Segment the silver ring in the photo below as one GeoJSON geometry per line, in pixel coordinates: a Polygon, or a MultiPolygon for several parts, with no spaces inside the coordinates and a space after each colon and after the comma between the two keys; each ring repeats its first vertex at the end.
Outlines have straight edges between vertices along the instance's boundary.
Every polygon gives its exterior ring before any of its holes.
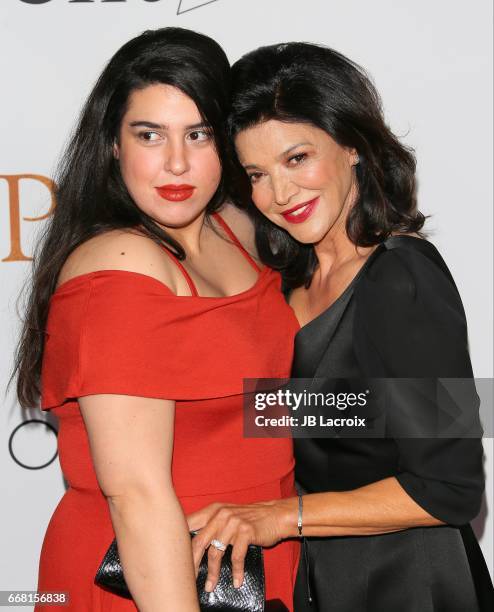
{"type": "Polygon", "coordinates": [[[227,549],[226,545],[220,541],[216,539],[213,539],[210,544],[217,549],[223,552],[227,549]]]}

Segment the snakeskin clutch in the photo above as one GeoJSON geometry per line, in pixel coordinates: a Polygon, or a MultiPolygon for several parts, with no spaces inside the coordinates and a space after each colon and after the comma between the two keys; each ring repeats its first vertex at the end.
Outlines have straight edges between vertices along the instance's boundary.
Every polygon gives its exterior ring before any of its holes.
{"type": "MultiPolygon", "coordinates": [[[[264,612],[265,590],[263,555],[261,546],[250,545],[245,560],[244,580],[242,586],[237,589],[233,586],[233,577],[231,559],[232,546],[228,546],[222,559],[220,574],[217,586],[213,592],[209,593],[204,590],[207,574],[207,553],[202,557],[197,580],[197,589],[201,612],[264,612]]],[[[95,581],[97,585],[118,595],[131,599],[132,597],[127,587],[120,562],[116,540],[114,538],[96,574],[95,581]]]]}

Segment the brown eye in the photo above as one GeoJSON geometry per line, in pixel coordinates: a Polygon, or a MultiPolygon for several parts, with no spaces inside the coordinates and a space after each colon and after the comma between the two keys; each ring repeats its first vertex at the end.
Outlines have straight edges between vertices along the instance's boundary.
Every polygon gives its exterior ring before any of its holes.
{"type": "Polygon", "coordinates": [[[193,141],[194,142],[200,142],[209,140],[211,138],[211,134],[209,131],[205,130],[194,130],[188,134],[189,139],[193,141]]]}
{"type": "Polygon", "coordinates": [[[159,138],[159,134],[157,132],[149,131],[143,131],[138,134],[138,137],[142,140],[148,142],[153,142],[159,138]]]}
{"type": "Polygon", "coordinates": [[[307,155],[306,153],[300,153],[298,154],[293,156],[288,159],[288,163],[293,166],[298,164],[302,162],[306,159],[307,155]]]}
{"type": "Polygon", "coordinates": [[[251,183],[256,183],[262,177],[262,173],[258,172],[251,173],[253,174],[248,175],[251,183]]]}

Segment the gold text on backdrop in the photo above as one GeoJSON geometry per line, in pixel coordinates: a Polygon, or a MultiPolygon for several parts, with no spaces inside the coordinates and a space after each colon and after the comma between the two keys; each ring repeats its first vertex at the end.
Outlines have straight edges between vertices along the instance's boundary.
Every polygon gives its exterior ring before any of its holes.
{"type": "Polygon", "coordinates": [[[6,180],[8,185],[10,224],[10,251],[9,255],[1,260],[2,262],[23,261],[30,261],[32,258],[23,254],[21,246],[21,223],[19,186],[20,180],[35,180],[40,182],[46,186],[49,190],[51,195],[51,202],[48,212],[38,217],[23,217],[22,221],[35,222],[43,220],[50,216],[55,206],[54,188],[54,184],[53,180],[43,175],[31,174],[17,174],[15,175],[0,175],[0,179],[6,180]]]}

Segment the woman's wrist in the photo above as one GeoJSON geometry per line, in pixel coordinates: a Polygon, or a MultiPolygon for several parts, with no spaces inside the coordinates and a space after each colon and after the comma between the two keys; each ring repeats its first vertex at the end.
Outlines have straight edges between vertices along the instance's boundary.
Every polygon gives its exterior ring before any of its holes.
{"type": "Polygon", "coordinates": [[[279,519],[280,539],[285,539],[289,538],[300,537],[299,534],[298,524],[299,520],[299,496],[291,498],[285,498],[277,501],[276,504],[278,506],[279,514],[279,519]]]}

